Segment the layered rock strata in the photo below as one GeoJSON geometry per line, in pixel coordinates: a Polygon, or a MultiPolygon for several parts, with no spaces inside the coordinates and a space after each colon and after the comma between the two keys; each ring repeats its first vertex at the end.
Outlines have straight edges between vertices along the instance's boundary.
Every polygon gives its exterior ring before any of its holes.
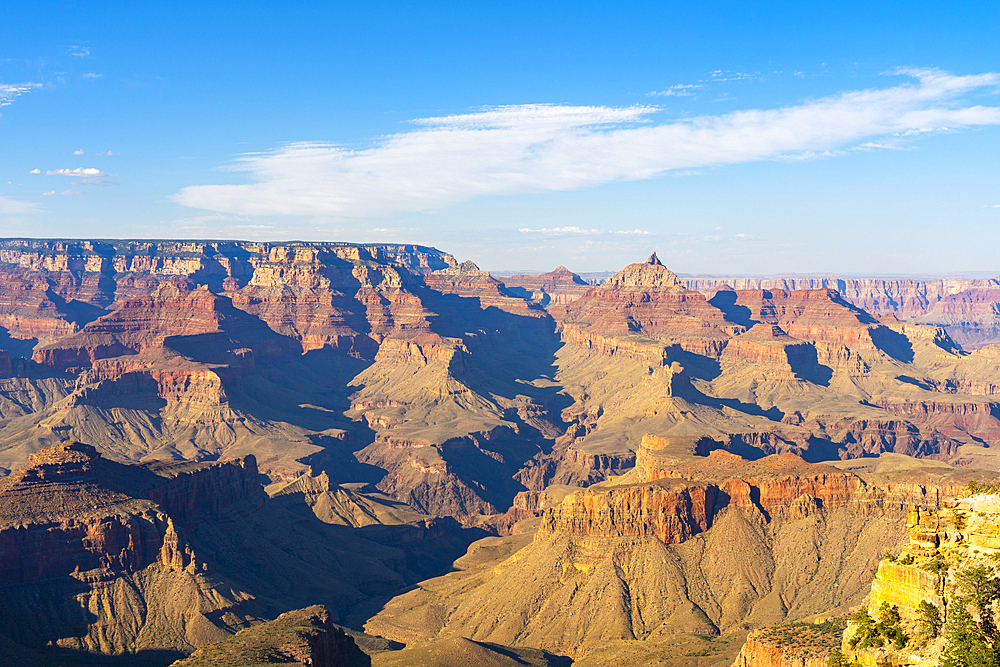
{"type": "Polygon", "coordinates": [[[705,457],[693,456],[662,438],[647,437],[634,469],[626,475],[568,494],[562,502],[544,511],[540,528],[529,545],[517,547],[521,534],[508,537],[513,553],[476,567],[470,550],[469,563],[457,562],[458,572],[422,584],[420,590],[396,598],[366,624],[367,631],[400,641],[440,639],[459,633],[483,641],[537,646],[579,657],[610,641],[654,641],[674,633],[716,633],[798,619],[832,609],[843,613],[866,596],[864,581],[873,573],[883,551],[902,542],[902,521],[911,502],[936,503],[942,495],[955,492],[976,475],[939,465],[933,468],[900,456],[894,474],[849,472],[832,466],[811,464],[789,454],[750,461],[717,449],[705,457]],[[515,601],[502,593],[506,590],[521,591],[515,601]]]}

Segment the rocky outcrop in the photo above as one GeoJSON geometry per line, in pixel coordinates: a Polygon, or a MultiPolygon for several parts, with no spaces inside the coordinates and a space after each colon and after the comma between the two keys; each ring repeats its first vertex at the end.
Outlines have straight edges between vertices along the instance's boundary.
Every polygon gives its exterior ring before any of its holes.
{"type": "Polygon", "coordinates": [[[898,624],[909,640],[902,647],[889,644],[870,646],[856,640],[862,631],[856,619],[852,619],[843,635],[842,649],[845,657],[865,665],[936,665],[945,646],[945,638],[936,629],[930,634],[923,620],[927,609],[935,611],[941,624],[947,623],[953,613],[952,605],[964,604],[955,597],[962,592],[960,581],[967,570],[977,568],[993,571],[996,554],[1000,553],[1000,497],[988,492],[949,498],[938,506],[912,505],[907,518],[910,539],[899,554],[890,551],[880,563],[872,583],[866,611],[872,619],[881,619],[886,606],[895,608],[899,616],[898,624]]]}
{"type": "Polygon", "coordinates": [[[333,624],[330,612],[321,605],[284,613],[274,620],[245,629],[222,641],[199,649],[188,658],[173,663],[173,667],[201,666],[244,667],[273,664],[316,667],[360,667],[370,665],[372,661],[343,630],[333,624]]]}
{"type": "Polygon", "coordinates": [[[147,469],[157,472],[167,480],[150,489],[145,495],[159,506],[175,521],[182,526],[204,521],[225,520],[240,512],[261,507],[268,498],[262,487],[255,457],[251,455],[246,457],[229,461],[194,464],[166,465],[154,462],[146,465],[147,469]]]}
{"type": "Polygon", "coordinates": [[[797,623],[755,630],[750,633],[732,667],[828,667],[830,653],[840,648],[845,622],[842,620],[811,623],[797,623]]]}
{"type": "Polygon", "coordinates": [[[714,487],[676,483],[617,489],[606,492],[596,489],[573,493],[558,506],[545,513],[539,535],[557,533],[580,536],[621,537],[639,537],[653,535],[666,544],[677,544],[688,540],[695,534],[708,530],[715,505],[718,489],[714,487]]]}
{"type": "Polygon", "coordinates": [[[503,277],[502,281],[509,288],[516,291],[523,290],[523,292],[516,292],[528,297],[533,301],[547,307],[558,305],[566,305],[580,298],[592,286],[579,276],[562,265],[551,272],[533,275],[516,275],[503,277]]]}
{"type": "Polygon", "coordinates": [[[155,563],[184,570],[194,566],[194,555],[179,536],[176,528],[199,521],[216,521],[238,509],[260,506],[266,498],[259,481],[254,457],[214,464],[189,464],[186,470],[154,463],[150,469],[164,471],[166,477],[104,461],[92,446],[70,441],[32,454],[27,466],[0,482],[0,580],[21,584],[63,576],[74,576],[84,581],[100,581],[137,572],[155,563]],[[110,481],[122,476],[128,482],[110,481]],[[127,494],[114,488],[130,489],[127,494]]]}
{"type": "Polygon", "coordinates": [[[572,338],[574,329],[615,337],[639,336],[677,344],[682,349],[699,354],[714,351],[716,357],[730,336],[746,329],[728,321],[721,310],[711,305],[702,294],[684,289],[676,275],[661,264],[654,253],[646,263],[630,265],[564,308],[549,311],[562,323],[565,337],[572,338]]]}
{"type": "MultiPolygon", "coordinates": [[[[684,443],[651,436],[646,437],[632,472],[572,493],[542,513],[541,527],[529,543],[506,555],[496,542],[497,559],[477,566],[471,552],[459,570],[395,599],[365,625],[368,630],[399,641],[430,641],[460,635],[478,640],[540,646],[579,658],[614,640],[657,641],[674,633],[713,634],[789,621],[824,612],[846,613],[866,596],[864,581],[874,572],[883,551],[903,541],[903,519],[912,501],[930,502],[967,484],[970,475],[937,463],[933,470],[914,460],[912,472],[900,467],[890,476],[809,463],[788,454],[751,461],[717,449],[704,456],[691,456],[684,443]]],[[[818,656],[797,639],[767,653],[774,662],[745,663],[799,665],[818,656]]],[[[821,658],[840,642],[828,637],[821,658]]],[[[804,641],[811,630],[794,631],[804,641]]],[[[511,548],[522,536],[509,536],[511,548]]],[[[534,499],[524,495],[526,509],[534,499]]]]}

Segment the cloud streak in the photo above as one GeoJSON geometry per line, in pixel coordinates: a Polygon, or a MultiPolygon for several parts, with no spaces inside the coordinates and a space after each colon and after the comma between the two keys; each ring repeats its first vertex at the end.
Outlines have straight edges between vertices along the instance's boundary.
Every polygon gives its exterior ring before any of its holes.
{"type": "Polygon", "coordinates": [[[9,106],[19,96],[32,90],[41,87],[41,84],[37,83],[7,84],[0,83],[0,107],[9,106]]]}
{"type": "Polygon", "coordinates": [[[579,235],[596,235],[606,233],[602,230],[598,229],[587,229],[576,226],[565,226],[567,227],[533,229],[529,228],[521,228],[517,230],[521,233],[538,234],[548,236],[579,235]]]}
{"type": "Polygon", "coordinates": [[[172,196],[172,200],[185,206],[238,215],[317,215],[356,217],[434,210],[478,197],[579,189],[619,181],[645,180],[673,171],[765,160],[835,157],[854,144],[885,137],[898,138],[920,133],[1000,124],[1000,107],[973,104],[965,98],[975,92],[1000,86],[1000,73],[958,76],[931,69],[894,71],[910,80],[891,87],[851,91],[777,109],[755,109],[676,120],[658,120],[656,106],[636,106],[623,108],[528,105],[488,108],[472,113],[416,120],[414,130],[384,136],[370,147],[352,150],[332,143],[292,143],[270,152],[244,155],[227,168],[248,174],[253,183],[230,185],[193,185],[172,196]]]}
{"type": "Polygon", "coordinates": [[[39,212],[35,203],[14,200],[0,195],[0,214],[9,215],[14,215],[39,212]]]}
{"type": "MultiPolygon", "coordinates": [[[[44,173],[47,175],[71,176],[96,178],[105,177],[111,176],[96,168],[76,168],[74,169],[63,169],[49,170],[44,173]]],[[[33,171],[32,173],[37,173],[33,171]]]]}

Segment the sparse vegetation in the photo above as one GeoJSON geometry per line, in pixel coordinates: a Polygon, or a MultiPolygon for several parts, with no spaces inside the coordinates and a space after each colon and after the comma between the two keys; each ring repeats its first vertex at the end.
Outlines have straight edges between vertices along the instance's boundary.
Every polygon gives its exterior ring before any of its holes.
{"type": "Polygon", "coordinates": [[[903,565],[911,565],[914,561],[914,557],[908,553],[903,555],[899,559],[899,563],[903,565]]]}
{"type": "Polygon", "coordinates": [[[981,484],[973,480],[968,483],[967,490],[967,495],[992,494],[1000,494],[1000,483],[994,484],[981,484]]]}
{"type": "Polygon", "coordinates": [[[840,649],[835,648],[830,651],[827,657],[827,667],[860,667],[860,664],[854,661],[847,660],[840,649]]]}
{"type": "Polygon", "coordinates": [[[948,571],[949,567],[942,554],[937,553],[932,560],[922,565],[922,569],[939,574],[943,574],[948,571]]]}

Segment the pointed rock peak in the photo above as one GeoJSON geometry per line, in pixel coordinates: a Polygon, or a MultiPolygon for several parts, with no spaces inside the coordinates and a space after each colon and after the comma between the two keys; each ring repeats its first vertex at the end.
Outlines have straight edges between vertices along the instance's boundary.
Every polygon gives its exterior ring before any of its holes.
{"type": "Polygon", "coordinates": [[[672,272],[663,265],[653,253],[645,263],[630,264],[603,283],[601,287],[610,288],[654,288],[675,291],[684,289],[682,281],[672,272]]]}
{"type": "Polygon", "coordinates": [[[568,274],[572,273],[567,267],[560,265],[554,269],[551,273],[554,274],[568,274]]]}

